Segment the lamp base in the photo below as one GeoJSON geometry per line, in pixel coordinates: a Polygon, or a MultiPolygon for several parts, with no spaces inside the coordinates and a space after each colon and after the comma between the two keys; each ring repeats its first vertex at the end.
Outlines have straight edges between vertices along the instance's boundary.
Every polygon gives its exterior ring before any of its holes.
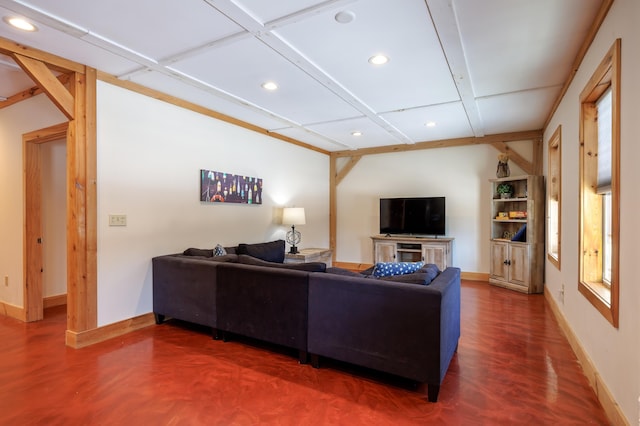
{"type": "Polygon", "coordinates": [[[292,246],[290,249],[289,254],[298,254],[299,252],[296,246],[292,246]]]}

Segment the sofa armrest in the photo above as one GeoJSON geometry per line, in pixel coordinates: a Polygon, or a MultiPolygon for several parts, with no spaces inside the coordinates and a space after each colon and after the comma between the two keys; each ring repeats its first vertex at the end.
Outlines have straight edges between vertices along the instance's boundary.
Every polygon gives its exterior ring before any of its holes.
{"type": "Polygon", "coordinates": [[[460,319],[461,313],[461,295],[460,268],[450,267],[440,273],[431,283],[430,287],[441,292],[440,325],[440,382],[444,378],[451,359],[457,350],[461,327],[460,319]]]}
{"type": "Polygon", "coordinates": [[[186,256],[167,255],[152,258],[153,284],[153,312],[160,317],[167,316],[186,321],[215,328],[216,324],[216,266],[222,263],[186,256]]]}
{"type": "Polygon", "coordinates": [[[354,277],[312,273],[309,282],[309,324],[308,347],[311,354],[324,356],[386,372],[421,382],[439,385],[448,367],[451,357],[455,351],[459,335],[459,268],[447,268],[428,286],[354,277]]]}

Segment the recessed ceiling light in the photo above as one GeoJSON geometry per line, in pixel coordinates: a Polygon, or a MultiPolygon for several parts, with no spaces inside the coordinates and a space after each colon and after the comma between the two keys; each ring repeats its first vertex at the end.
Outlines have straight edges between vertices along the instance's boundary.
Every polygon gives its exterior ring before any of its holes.
{"type": "Polygon", "coordinates": [[[368,62],[374,65],[381,65],[386,64],[389,60],[390,59],[386,56],[381,54],[377,54],[369,58],[368,62]]]}
{"type": "Polygon", "coordinates": [[[346,11],[342,11],[337,13],[334,17],[335,20],[339,23],[344,24],[352,22],[355,18],[355,13],[351,11],[347,10],[346,11]]]}
{"type": "Polygon", "coordinates": [[[273,91],[278,89],[278,85],[275,82],[269,81],[264,83],[261,86],[266,90],[273,91]]]}
{"type": "Polygon", "coordinates": [[[6,23],[16,28],[26,31],[32,32],[37,31],[37,27],[33,24],[29,22],[24,18],[16,17],[5,16],[3,19],[6,23]]]}
{"type": "Polygon", "coordinates": [[[360,131],[353,131],[351,134],[352,136],[357,137],[362,136],[362,132],[360,131]]]}
{"type": "Polygon", "coordinates": [[[436,125],[436,123],[432,121],[430,121],[425,124],[428,127],[435,127],[436,125]]]}

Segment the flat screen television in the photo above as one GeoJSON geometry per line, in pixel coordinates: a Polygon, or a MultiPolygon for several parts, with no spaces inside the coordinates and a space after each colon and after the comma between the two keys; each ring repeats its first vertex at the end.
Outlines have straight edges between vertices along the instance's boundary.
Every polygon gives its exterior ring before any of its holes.
{"type": "Polygon", "coordinates": [[[441,236],[445,235],[445,197],[417,197],[413,198],[380,198],[380,234],[404,234],[434,236],[441,236]]]}

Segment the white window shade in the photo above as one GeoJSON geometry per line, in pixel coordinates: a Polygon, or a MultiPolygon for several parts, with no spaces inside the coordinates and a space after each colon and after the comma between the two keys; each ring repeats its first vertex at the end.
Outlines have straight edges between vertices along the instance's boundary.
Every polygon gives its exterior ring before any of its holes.
{"type": "Polygon", "coordinates": [[[612,135],[612,94],[611,89],[607,89],[596,103],[597,111],[598,137],[598,147],[597,186],[597,191],[599,194],[606,193],[611,191],[611,179],[612,159],[611,155],[612,135]]]}

